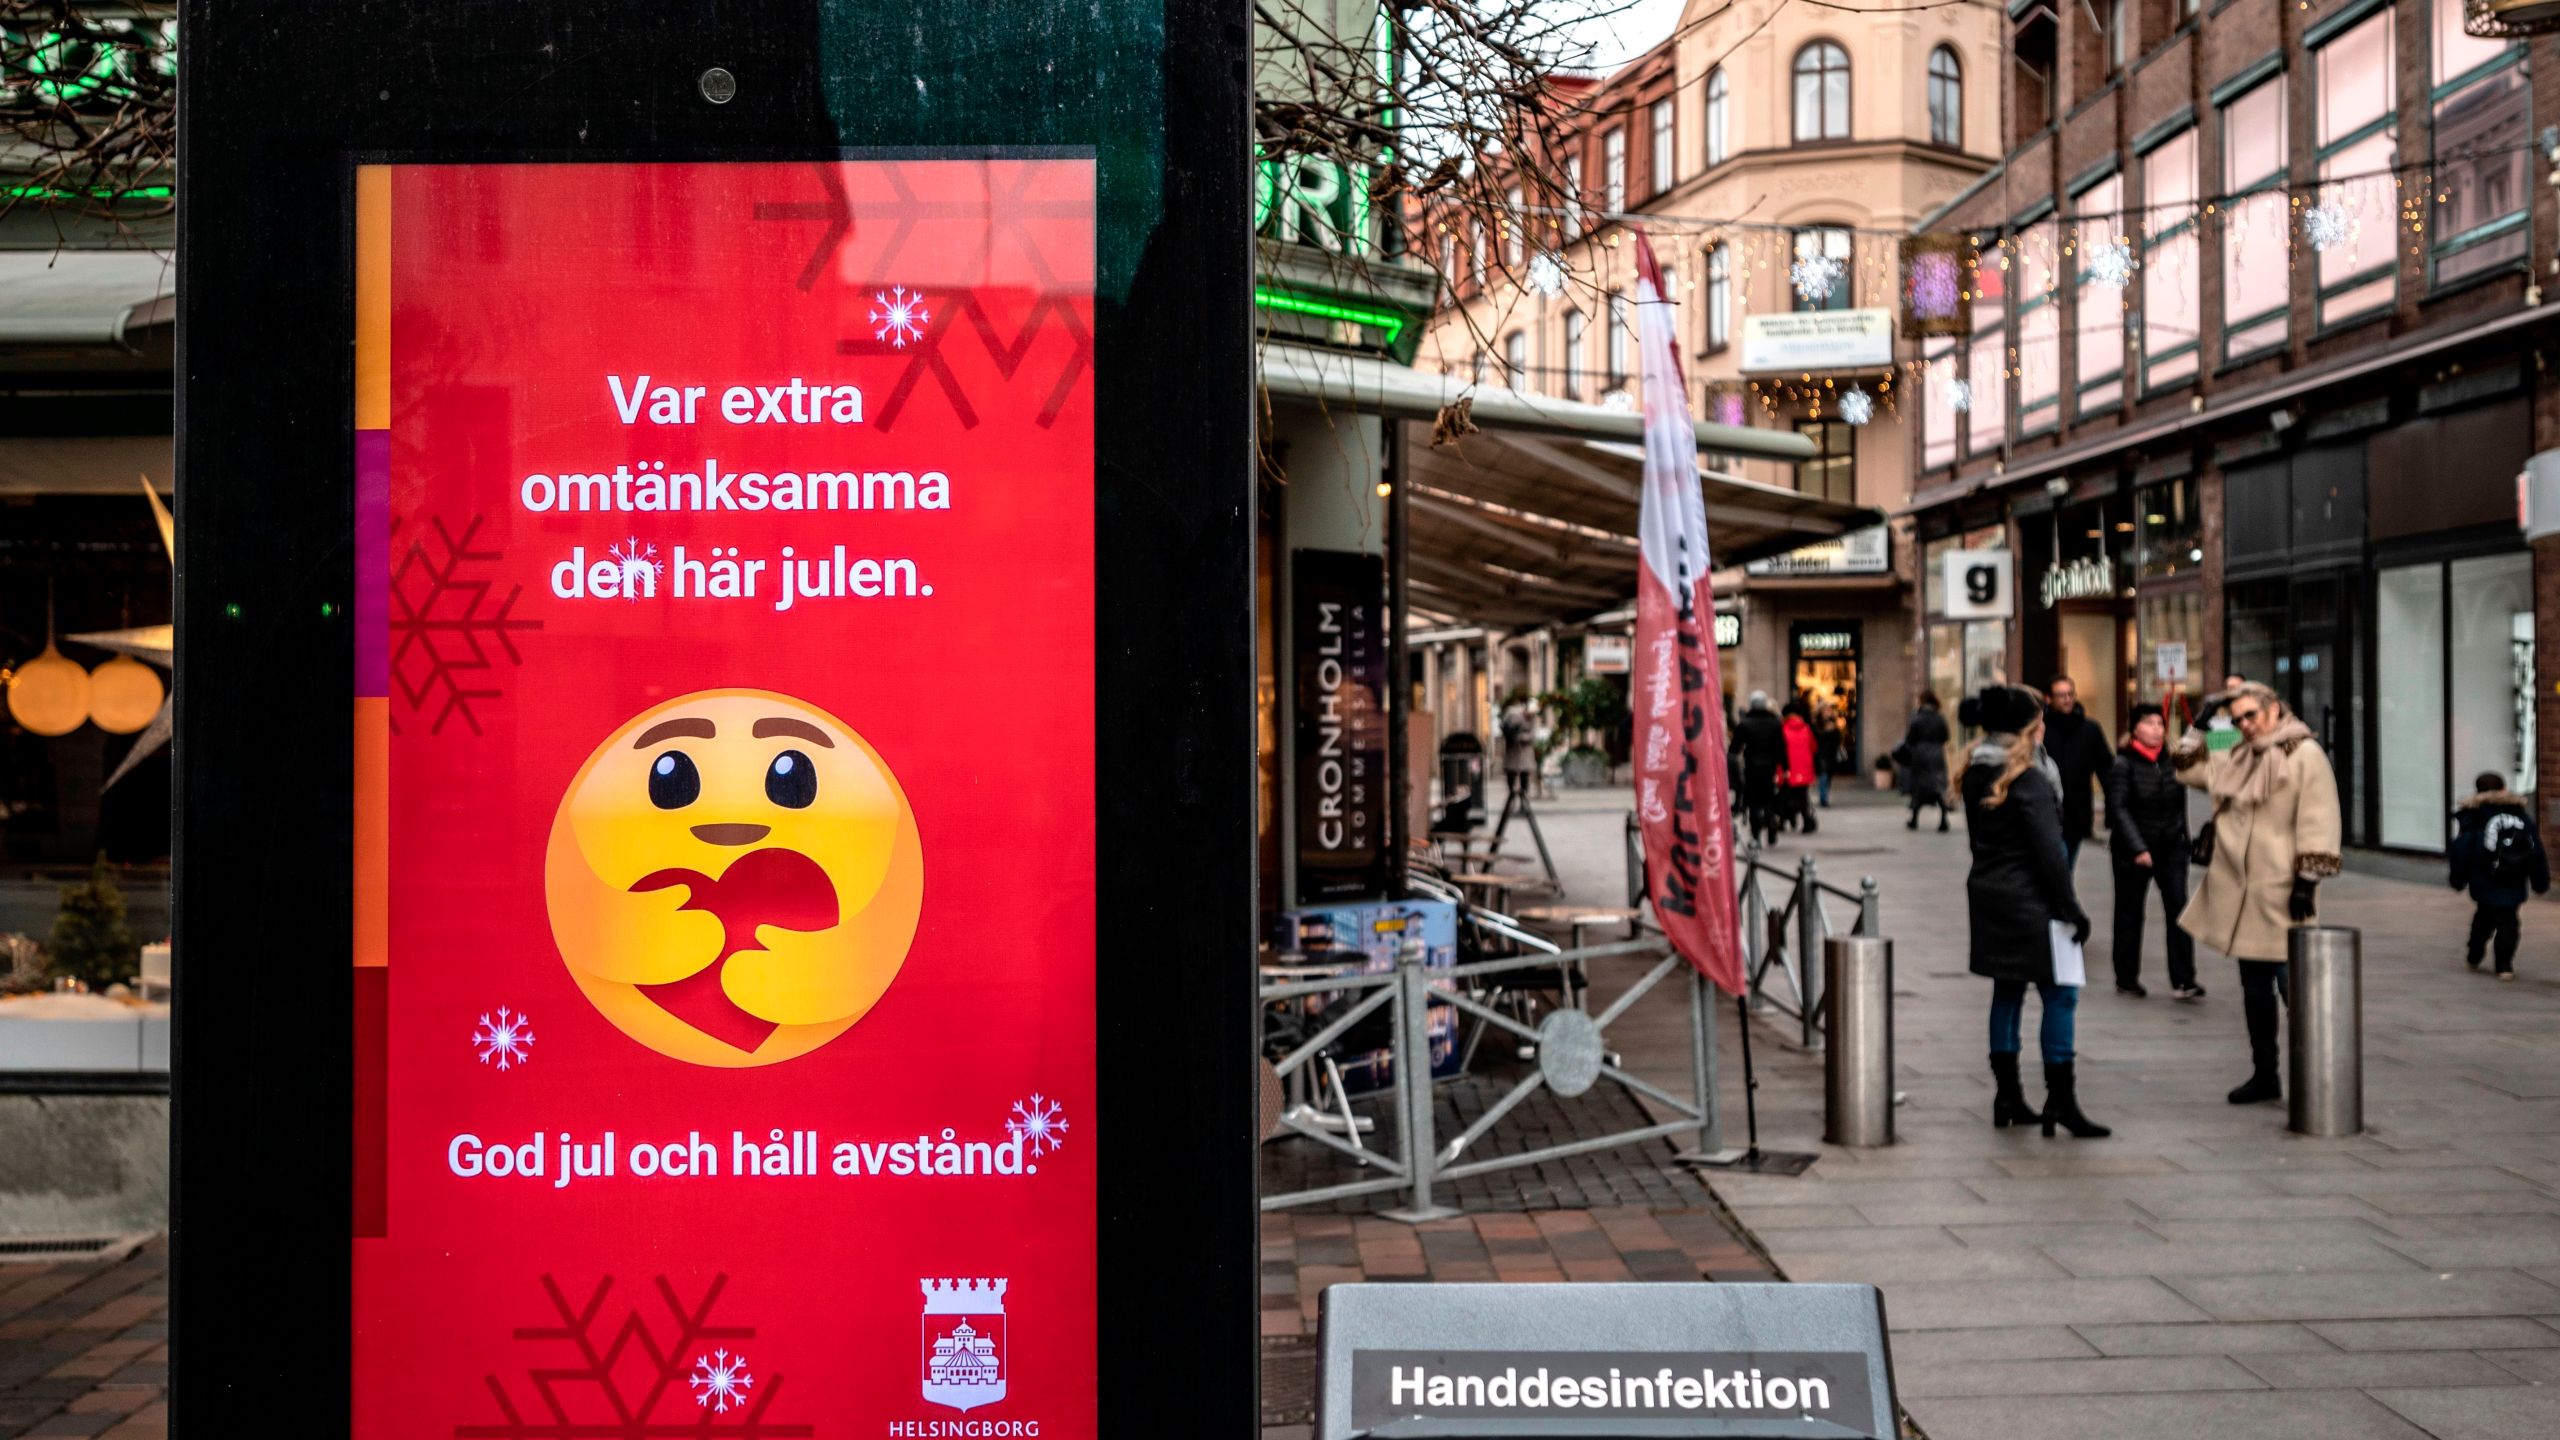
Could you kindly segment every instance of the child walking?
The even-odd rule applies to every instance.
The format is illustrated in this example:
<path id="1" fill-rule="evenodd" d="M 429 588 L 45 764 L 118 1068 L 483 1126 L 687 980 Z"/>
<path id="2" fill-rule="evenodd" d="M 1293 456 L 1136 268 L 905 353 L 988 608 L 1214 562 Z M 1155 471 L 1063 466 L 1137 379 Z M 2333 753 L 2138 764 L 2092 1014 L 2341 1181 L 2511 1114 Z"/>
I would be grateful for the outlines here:
<path id="1" fill-rule="evenodd" d="M 2453 815 L 2453 835 L 2449 848 L 2451 887 L 2469 892 L 2476 906 L 2467 941 L 2466 963 L 2476 970 L 2494 938 L 2495 972 L 2502 983 L 2514 981 L 2513 963 L 2520 941 L 2520 912 L 2528 884 L 2537 895 L 2551 888 L 2547 857 L 2526 799 L 2507 791 L 2502 775 L 2485 771 L 2474 778 L 2477 792 L 2462 800 Z"/>

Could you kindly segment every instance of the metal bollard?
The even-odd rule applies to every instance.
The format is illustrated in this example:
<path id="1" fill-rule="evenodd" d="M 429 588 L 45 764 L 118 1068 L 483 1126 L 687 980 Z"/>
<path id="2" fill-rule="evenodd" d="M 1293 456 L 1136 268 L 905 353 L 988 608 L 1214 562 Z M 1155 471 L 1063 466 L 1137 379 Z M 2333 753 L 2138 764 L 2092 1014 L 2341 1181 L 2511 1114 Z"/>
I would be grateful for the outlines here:
<path id="1" fill-rule="evenodd" d="M 1829 1007 L 1829 1043 L 1825 1059 L 1826 1142 L 1845 1146 L 1876 1147 L 1894 1143 L 1892 941 L 1879 936 L 1831 936 L 1825 945 L 1826 994 Z"/>
<path id="2" fill-rule="evenodd" d="M 2316 1136 L 2354 1135 L 2362 1130 L 2362 1107 L 2360 931 L 2345 926 L 2304 926 L 2289 933 L 2288 1116 L 2291 1131 Z"/>
<path id="3" fill-rule="evenodd" d="M 1800 1010 L 1802 1045 L 1809 1051 L 1819 1049 L 1825 1044 L 1820 1022 L 1822 997 L 1825 992 L 1821 943 L 1825 928 L 1815 860 L 1809 855 L 1800 858 L 1795 893 L 1797 936 L 1793 949 L 1801 985 Z"/>

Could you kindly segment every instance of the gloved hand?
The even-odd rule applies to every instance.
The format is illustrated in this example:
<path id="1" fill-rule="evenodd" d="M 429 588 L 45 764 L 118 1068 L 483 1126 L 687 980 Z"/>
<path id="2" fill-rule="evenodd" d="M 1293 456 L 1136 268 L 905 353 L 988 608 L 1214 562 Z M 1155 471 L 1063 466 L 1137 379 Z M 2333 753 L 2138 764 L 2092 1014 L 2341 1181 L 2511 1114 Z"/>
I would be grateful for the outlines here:
<path id="1" fill-rule="evenodd" d="M 2315 897 L 2318 881 L 2309 877 L 2298 876 L 2294 879 L 2288 907 L 2290 918 L 2296 924 L 2309 923 L 2315 916 Z"/>
<path id="2" fill-rule="evenodd" d="M 2071 920 L 2074 945 L 2085 945 L 2091 933 L 2091 923 L 2084 913 Z"/>
<path id="3" fill-rule="evenodd" d="M 2232 695 L 2226 691 L 2216 691 L 2202 698 L 2191 723 L 2200 726 L 2209 722 L 2212 718 L 2231 703 Z"/>

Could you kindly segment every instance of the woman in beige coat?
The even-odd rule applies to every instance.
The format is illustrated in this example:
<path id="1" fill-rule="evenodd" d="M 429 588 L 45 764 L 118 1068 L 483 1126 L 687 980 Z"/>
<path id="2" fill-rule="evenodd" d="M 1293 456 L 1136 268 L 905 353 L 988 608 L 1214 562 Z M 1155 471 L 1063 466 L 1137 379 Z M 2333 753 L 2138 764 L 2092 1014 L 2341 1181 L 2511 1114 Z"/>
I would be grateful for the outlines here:
<path id="1" fill-rule="evenodd" d="M 2212 796 L 2213 854 L 2178 924 L 2195 938 L 2238 959 L 2253 1063 L 2251 1078 L 2227 1096 L 2234 1105 L 2279 1099 L 2277 1026 L 2284 990 L 2289 927 L 2316 922 L 2316 886 L 2340 869 L 2340 813 L 2334 774 L 2321 745 L 2265 685 L 2250 683 L 2208 699 L 2203 712 L 2172 752 L 2180 781 Z M 2242 739 L 2219 754 L 2209 750 L 2203 721 L 2226 705 Z"/>

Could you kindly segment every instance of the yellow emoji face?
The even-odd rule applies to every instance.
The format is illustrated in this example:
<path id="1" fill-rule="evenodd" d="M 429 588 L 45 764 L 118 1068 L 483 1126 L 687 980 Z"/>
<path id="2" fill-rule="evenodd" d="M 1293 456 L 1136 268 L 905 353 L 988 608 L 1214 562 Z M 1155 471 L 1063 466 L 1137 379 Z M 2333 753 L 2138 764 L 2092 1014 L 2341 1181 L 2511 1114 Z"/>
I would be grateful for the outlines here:
<path id="1" fill-rule="evenodd" d="M 630 1037 L 670 1057 L 714 1067 L 758 1066 L 807 1054 L 853 1026 L 882 996 L 903 963 L 918 923 L 923 883 L 917 821 L 894 775 L 868 743 L 834 716 L 791 697 L 752 689 L 699 691 L 655 706 L 628 720 L 588 757 L 561 800 L 548 840 L 545 874 L 550 927 L 570 975 L 606 1018 Z"/>

